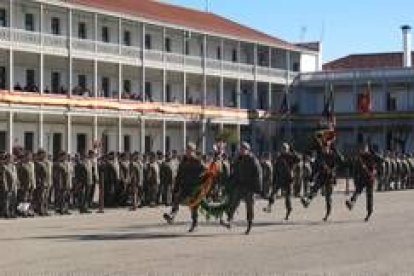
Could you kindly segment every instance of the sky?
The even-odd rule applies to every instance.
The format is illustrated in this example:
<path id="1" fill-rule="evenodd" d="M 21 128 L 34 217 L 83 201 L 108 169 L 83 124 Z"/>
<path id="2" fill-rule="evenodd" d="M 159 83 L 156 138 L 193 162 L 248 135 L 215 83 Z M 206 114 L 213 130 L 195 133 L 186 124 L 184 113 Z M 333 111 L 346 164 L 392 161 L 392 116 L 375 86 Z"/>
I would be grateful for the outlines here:
<path id="1" fill-rule="evenodd" d="M 390 52 L 402 51 L 402 36 L 400 27 L 406 24 L 414 26 L 414 0 L 285 0 L 210 0 L 210 10 L 213 12 L 277 37 L 292 42 L 313 41 L 318 40 L 323 42 L 323 60 L 327 62 L 350 54 L 361 53 Z M 207 0 L 164 0 L 167 2 L 192 8 L 205 10 Z"/>

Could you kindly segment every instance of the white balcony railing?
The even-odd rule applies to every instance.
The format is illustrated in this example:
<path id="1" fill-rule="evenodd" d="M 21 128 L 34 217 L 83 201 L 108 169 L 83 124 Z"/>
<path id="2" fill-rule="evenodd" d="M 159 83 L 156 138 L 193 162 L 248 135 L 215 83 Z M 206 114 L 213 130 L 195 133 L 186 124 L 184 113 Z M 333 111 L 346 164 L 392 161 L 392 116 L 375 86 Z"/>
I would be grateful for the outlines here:
<path id="1" fill-rule="evenodd" d="M 224 63 L 223 61 L 223 70 L 228 71 L 238 71 L 239 67 L 239 64 L 237 63 L 225 61 Z"/>
<path id="2" fill-rule="evenodd" d="M 175 53 L 166 53 L 166 62 L 168 63 L 179 64 L 183 64 L 184 62 L 184 55 Z"/>
<path id="3" fill-rule="evenodd" d="M 150 60 L 148 61 L 158 62 L 162 62 L 163 60 L 163 53 L 162 51 L 154 50 L 146 50 L 145 53 L 145 59 Z"/>
<path id="4" fill-rule="evenodd" d="M 191 56 L 187 56 L 185 57 L 186 61 L 186 65 L 194 67 L 202 67 L 202 59 L 201 57 Z"/>
<path id="5" fill-rule="evenodd" d="M 240 64 L 240 72 L 246 74 L 253 74 L 254 65 L 253 67 L 253 65 L 245 64 Z"/>
<path id="6" fill-rule="evenodd" d="M 129 46 L 122 46 L 121 51 L 121 55 L 126 57 L 133 58 L 141 58 L 142 56 L 142 52 L 140 48 Z"/>
<path id="7" fill-rule="evenodd" d="M 1 29 L 0 27 L 0 40 L 3 41 L 10 41 L 10 30 L 11 29 L 7 28 L 2 27 Z"/>
<path id="8" fill-rule="evenodd" d="M 72 47 L 76 50 L 90 52 L 95 52 L 95 42 L 94 42 L 90 40 L 82 39 L 73 38 L 75 39 L 72 39 Z"/>
<path id="9" fill-rule="evenodd" d="M 50 47 L 63 48 L 67 47 L 67 37 L 65 36 L 58 36 L 54 35 L 44 34 L 43 37 L 43 45 Z"/>
<path id="10" fill-rule="evenodd" d="M 100 53 L 115 55 L 118 55 L 119 53 L 119 46 L 118 44 L 99 42 L 97 42 L 97 51 Z"/>
<path id="11" fill-rule="evenodd" d="M 14 30 L 13 33 L 13 40 L 16 42 L 27 44 L 36 45 L 40 45 L 40 34 L 37 32 L 28 31 L 24 30 Z"/>
<path id="12" fill-rule="evenodd" d="M 219 60 L 211 59 L 207 59 L 207 67 L 210 69 L 216 70 L 220 70 L 221 68 L 221 61 Z"/>

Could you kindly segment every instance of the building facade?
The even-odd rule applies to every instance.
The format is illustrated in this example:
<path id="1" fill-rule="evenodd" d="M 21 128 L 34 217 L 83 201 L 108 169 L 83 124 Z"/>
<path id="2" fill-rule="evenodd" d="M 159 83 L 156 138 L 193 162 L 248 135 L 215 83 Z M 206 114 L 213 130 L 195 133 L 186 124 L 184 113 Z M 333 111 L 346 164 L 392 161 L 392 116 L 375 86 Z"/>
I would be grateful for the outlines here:
<path id="1" fill-rule="evenodd" d="M 270 150 L 278 130 L 280 106 L 284 96 L 301 72 L 315 71 L 321 66 L 319 50 L 304 46 L 285 42 L 213 14 L 196 11 L 148 0 L 84 0 L 59 1 L 45 0 L 0 0 L 0 150 L 11 151 L 16 144 L 33 151 L 43 148 L 52 153 L 65 150 L 70 153 L 83 152 L 99 143 L 105 151 L 181 151 L 187 140 L 195 141 L 203 153 L 210 150 L 217 134 L 225 129 L 236 133 L 239 139 L 249 140 L 257 151 Z"/>

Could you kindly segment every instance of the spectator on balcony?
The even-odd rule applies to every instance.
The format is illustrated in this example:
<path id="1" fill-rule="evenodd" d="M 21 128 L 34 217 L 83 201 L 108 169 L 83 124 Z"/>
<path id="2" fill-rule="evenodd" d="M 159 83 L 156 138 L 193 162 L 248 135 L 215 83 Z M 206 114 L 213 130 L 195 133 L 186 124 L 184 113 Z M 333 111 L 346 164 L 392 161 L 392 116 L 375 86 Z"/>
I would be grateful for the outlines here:
<path id="1" fill-rule="evenodd" d="M 16 82 L 18 83 L 14 86 L 14 90 L 17 91 L 22 91 L 22 88 L 19 82 Z"/>
<path id="2" fill-rule="evenodd" d="M 50 90 L 48 86 L 46 86 L 43 92 L 46 93 L 50 93 Z"/>
<path id="3" fill-rule="evenodd" d="M 91 97 L 92 95 L 92 94 L 91 90 L 86 88 L 86 89 L 84 88 L 82 92 L 82 96 L 85 97 Z"/>
<path id="4" fill-rule="evenodd" d="M 192 96 L 189 96 L 187 99 L 187 104 L 193 104 L 194 102 Z"/>
<path id="5" fill-rule="evenodd" d="M 39 92 L 39 91 L 38 87 L 34 84 L 28 84 L 24 89 L 24 91 L 31 92 Z"/>
<path id="6" fill-rule="evenodd" d="M 62 85 L 60 88 L 59 94 L 66 95 L 67 93 L 67 89 L 65 89 Z"/>
<path id="7" fill-rule="evenodd" d="M 83 90 L 81 86 L 80 88 L 79 84 L 78 86 L 75 86 L 72 90 L 72 94 L 75 95 L 81 96 L 83 94 Z"/>

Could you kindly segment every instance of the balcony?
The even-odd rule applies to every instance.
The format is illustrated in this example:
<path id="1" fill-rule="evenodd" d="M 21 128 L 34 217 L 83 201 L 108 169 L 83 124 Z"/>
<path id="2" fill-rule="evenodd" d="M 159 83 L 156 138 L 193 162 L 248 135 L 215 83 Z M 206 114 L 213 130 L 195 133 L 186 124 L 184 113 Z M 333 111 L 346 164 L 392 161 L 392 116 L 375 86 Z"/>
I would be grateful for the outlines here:
<path id="1" fill-rule="evenodd" d="M 10 29 L 6 27 L 0 27 L 0 47 L 9 48 L 11 41 L 15 49 L 19 50 L 40 52 L 41 47 L 48 47 L 48 53 L 62 55 L 67 55 L 69 45 L 67 36 L 62 36 L 29 31 L 18 29 Z M 123 62 L 139 66 L 143 59 L 143 50 L 138 46 L 126 46 L 115 43 L 108 43 L 73 37 L 71 40 L 72 53 L 76 56 L 82 57 L 86 53 L 95 55 L 100 59 L 107 61 L 119 62 L 120 58 Z M 184 55 L 180 53 L 173 53 L 150 49 L 146 49 L 144 59 L 148 67 L 167 68 L 173 70 L 185 70 L 192 73 L 203 74 L 204 62 L 203 57 L 197 56 Z M 216 59 L 207 59 L 205 64 L 207 74 L 212 75 L 222 75 L 229 78 L 240 78 L 248 80 L 255 80 L 255 69 L 254 65 L 220 60 Z M 270 81 L 284 83 L 287 75 L 285 70 L 258 66 L 257 69 L 257 81 Z"/>

